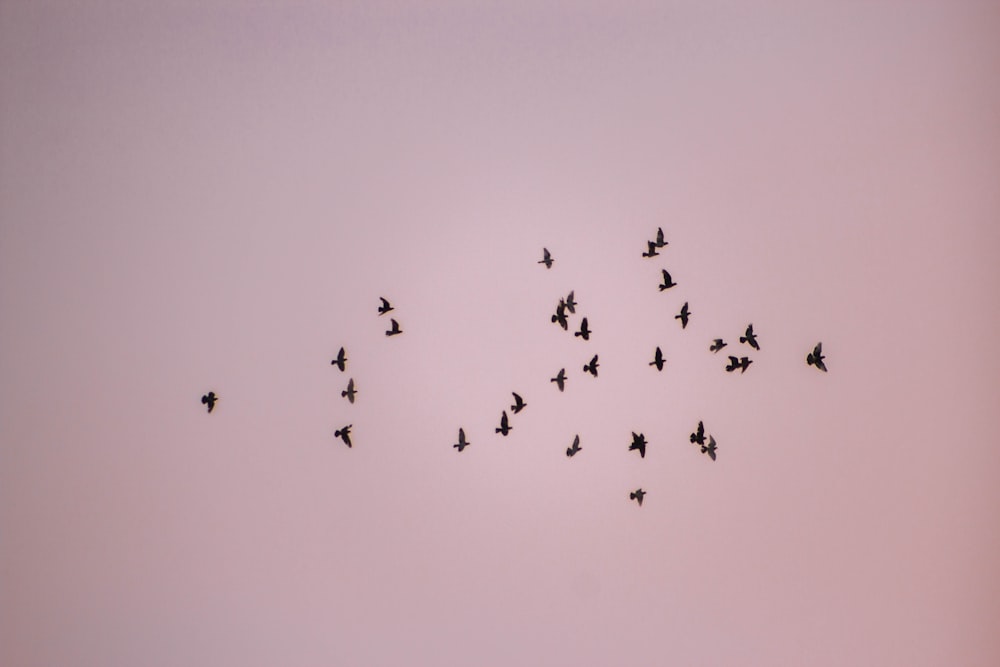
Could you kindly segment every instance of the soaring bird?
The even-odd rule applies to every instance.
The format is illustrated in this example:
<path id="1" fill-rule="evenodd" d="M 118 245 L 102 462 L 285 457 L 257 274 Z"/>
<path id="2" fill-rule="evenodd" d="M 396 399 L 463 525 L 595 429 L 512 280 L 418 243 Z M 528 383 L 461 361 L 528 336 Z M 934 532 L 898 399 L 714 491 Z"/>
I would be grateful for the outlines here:
<path id="1" fill-rule="evenodd" d="M 669 244 L 665 241 L 664 234 L 662 227 L 658 227 L 655 243 L 657 248 L 661 248 Z"/>
<path id="2" fill-rule="evenodd" d="M 629 451 L 638 450 L 642 459 L 645 456 L 646 442 L 644 434 L 632 432 L 632 442 L 629 447 Z"/>
<path id="3" fill-rule="evenodd" d="M 566 314 L 566 303 L 561 298 L 555 313 L 552 317 L 552 322 L 557 323 L 565 330 L 568 330 L 568 322 Z"/>
<path id="4" fill-rule="evenodd" d="M 746 343 L 756 350 L 760 350 L 760 348 L 756 337 L 753 331 L 753 326 L 751 322 L 746 328 L 745 335 L 740 337 L 739 340 L 742 343 Z"/>
<path id="5" fill-rule="evenodd" d="M 658 346 L 655 351 L 654 360 L 648 364 L 656 367 L 658 371 L 662 371 L 664 363 L 664 359 L 661 348 Z"/>
<path id="6" fill-rule="evenodd" d="M 701 453 L 707 453 L 714 462 L 716 459 L 717 444 L 713 436 L 709 435 L 709 441 L 707 445 L 703 444 L 701 446 Z"/>
<path id="7" fill-rule="evenodd" d="M 342 373 L 345 370 L 346 366 L 347 357 L 345 355 L 345 348 L 341 347 L 338 353 L 337 358 L 331 361 L 331 365 L 336 365 Z"/>
<path id="8" fill-rule="evenodd" d="M 335 430 L 334 437 L 340 437 L 343 441 L 349 448 L 352 447 L 350 436 L 350 430 L 353 425 L 347 425 L 338 430 Z"/>
<path id="9" fill-rule="evenodd" d="M 705 436 L 703 422 L 699 420 L 698 426 L 696 432 L 690 433 L 690 443 L 696 444 L 703 445 L 705 441 L 704 436 Z"/>
<path id="10" fill-rule="evenodd" d="M 651 258 L 659 255 L 657 248 L 656 243 L 652 241 L 648 241 L 647 244 L 648 248 L 647 252 L 642 253 L 642 257 Z"/>
<path id="11" fill-rule="evenodd" d="M 682 324 L 682 329 L 686 327 L 690 314 L 688 302 L 685 302 L 679 313 L 673 317 L 680 320 Z"/>
<path id="12" fill-rule="evenodd" d="M 462 452 L 466 446 L 470 445 L 471 443 L 467 441 L 463 428 L 459 429 L 458 443 L 452 446 L 460 452 Z"/>
<path id="13" fill-rule="evenodd" d="M 210 413 L 212 412 L 218 399 L 218 397 L 214 391 L 210 391 L 201 397 L 201 403 L 207 405 L 207 412 Z"/>
<path id="14" fill-rule="evenodd" d="M 402 332 L 397 321 L 395 319 L 391 319 L 391 324 L 392 328 L 384 333 L 387 336 L 392 336 L 401 334 Z"/>
<path id="15" fill-rule="evenodd" d="M 506 411 L 504 410 L 501 418 L 500 427 L 496 428 L 495 431 L 497 433 L 501 433 L 502 436 L 507 436 L 512 429 L 509 425 L 508 418 Z"/>
<path id="16" fill-rule="evenodd" d="M 677 283 L 673 282 L 671 276 L 666 269 L 662 270 L 663 283 L 659 286 L 659 290 L 662 291 L 673 287 L 677 285 Z"/>
<path id="17" fill-rule="evenodd" d="M 567 297 L 565 301 L 565 307 L 570 313 L 575 314 L 576 310 L 575 309 L 577 303 L 574 299 L 574 291 L 571 291 Z"/>
<path id="18" fill-rule="evenodd" d="M 599 376 L 598 375 L 598 370 L 597 370 L 599 366 L 598 361 L 598 355 L 595 354 L 594 356 L 588 364 L 583 366 L 583 371 L 588 372 L 595 377 Z"/>
<path id="19" fill-rule="evenodd" d="M 556 377 L 550 379 L 551 382 L 555 382 L 558 387 L 560 392 L 564 391 L 564 386 L 566 381 L 565 370 L 564 368 L 559 371 Z"/>
<path id="20" fill-rule="evenodd" d="M 342 397 L 347 397 L 350 403 L 354 404 L 355 400 L 355 395 L 359 392 L 357 392 L 353 378 L 350 378 L 346 390 L 342 391 L 341 394 Z"/>
<path id="21" fill-rule="evenodd" d="M 709 350 L 716 354 L 720 350 L 728 345 L 724 340 L 720 338 L 713 339 L 713 343 L 710 347 Z"/>
<path id="22" fill-rule="evenodd" d="M 640 488 L 630 493 L 630 499 L 637 501 L 640 507 L 642 505 L 643 499 L 647 492 Z"/>
<path id="23" fill-rule="evenodd" d="M 386 314 L 394 309 L 388 301 L 384 297 L 380 297 L 381 303 L 380 307 L 378 308 L 378 312 L 380 316 Z"/>
<path id="24" fill-rule="evenodd" d="M 754 361 L 745 356 L 738 359 L 733 356 L 729 356 L 730 363 L 726 367 L 726 372 L 733 372 L 739 367 L 742 375 Z"/>
<path id="25" fill-rule="evenodd" d="M 584 317 L 581 322 L 580 329 L 578 332 L 574 332 L 574 336 L 578 336 L 583 338 L 583 340 L 589 340 L 590 335 L 592 331 L 588 329 L 588 319 Z"/>
<path id="26" fill-rule="evenodd" d="M 526 407 L 527 404 L 524 402 L 521 396 L 514 392 L 512 392 L 515 402 L 511 407 L 514 414 L 517 414 Z"/>
<path id="27" fill-rule="evenodd" d="M 814 347 L 813 352 L 807 355 L 807 365 L 815 365 L 820 371 L 828 372 L 824 362 L 825 357 L 822 353 L 822 343 L 820 342 Z"/>
<path id="28" fill-rule="evenodd" d="M 579 435 L 576 435 L 571 447 L 567 448 L 566 453 L 567 457 L 571 457 L 573 456 L 582 449 L 579 445 L 580 441 Z"/>
<path id="29" fill-rule="evenodd" d="M 537 263 L 545 264 L 547 269 L 551 269 L 554 260 L 551 255 L 547 248 L 543 248 L 543 259 Z"/>

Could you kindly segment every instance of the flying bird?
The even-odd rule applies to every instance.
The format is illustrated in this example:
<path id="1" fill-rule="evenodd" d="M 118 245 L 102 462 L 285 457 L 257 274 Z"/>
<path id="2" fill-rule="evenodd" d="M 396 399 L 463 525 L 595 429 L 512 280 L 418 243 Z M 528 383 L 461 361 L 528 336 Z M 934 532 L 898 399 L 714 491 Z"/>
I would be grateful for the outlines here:
<path id="1" fill-rule="evenodd" d="M 647 492 L 640 488 L 630 493 L 630 499 L 637 501 L 640 507 L 642 505 L 643 499 Z"/>
<path id="2" fill-rule="evenodd" d="M 590 335 L 592 331 L 588 329 L 588 319 L 584 317 L 581 322 L 580 329 L 578 332 L 574 332 L 574 336 L 578 336 L 583 338 L 583 340 L 589 340 Z"/>
<path id="3" fill-rule="evenodd" d="M 813 352 L 807 355 L 807 365 L 813 365 L 823 372 L 827 372 L 827 368 L 824 362 L 825 357 L 822 353 L 822 343 L 820 342 L 814 347 Z"/>
<path id="4" fill-rule="evenodd" d="M 573 443 L 571 447 L 567 448 L 566 453 L 567 458 L 573 456 L 582 449 L 579 445 L 580 441 L 579 435 L 576 435 Z"/>
<path id="5" fill-rule="evenodd" d="M 711 435 L 709 437 L 709 441 L 707 445 L 703 444 L 701 446 L 701 453 L 707 453 L 714 462 L 716 459 L 717 443 Z"/>
<path id="6" fill-rule="evenodd" d="M 561 393 L 564 389 L 564 386 L 566 381 L 565 370 L 563 367 L 559 372 L 555 378 L 551 378 L 550 381 L 556 383 Z"/>
<path id="7" fill-rule="evenodd" d="M 500 427 L 496 428 L 495 431 L 497 433 L 501 433 L 502 436 L 507 436 L 512 429 L 509 425 L 508 417 L 506 412 L 504 410 L 501 418 Z"/>
<path id="8" fill-rule="evenodd" d="M 392 336 L 401 334 L 402 332 L 397 321 L 395 319 L 391 319 L 391 324 L 392 328 L 384 333 L 387 336 Z"/>
<path id="9" fill-rule="evenodd" d="M 647 241 L 648 248 L 647 252 L 642 253 L 642 257 L 651 258 L 659 255 L 657 248 L 656 243 L 652 241 Z"/>
<path id="10" fill-rule="evenodd" d="M 381 303 L 380 307 L 378 308 L 378 312 L 380 316 L 386 314 L 394 309 L 388 301 L 384 297 L 380 297 Z"/>
<path id="11" fill-rule="evenodd" d="M 466 446 L 470 445 L 471 443 L 467 441 L 463 428 L 459 429 L 458 443 L 452 446 L 460 452 L 462 452 Z"/>
<path id="12" fill-rule="evenodd" d="M 663 283 L 659 286 L 659 290 L 662 291 L 673 287 L 677 285 L 677 283 L 673 282 L 671 276 L 666 269 L 662 270 Z"/>
<path id="13" fill-rule="evenodd" d="M 654 360 L 648 364 L 656 367 L 658 371 L 662 371 L 664 363 L 664 359 L 661 348 L 658 346 L 655 351 Z"/>
<path id="14" fill-rule="evenodd" d="M 576 310 L 575 309 L 577 303 L 574 299 L 574 291 L 571 291 L 567 297 L 565 301 L 565 307 L 570 313 L 575 314 Z"/>
<path id="15" fill-rule="evenodd" d="M 644 434 L 632 432 L 632 438 L 633 440 L 629 447 L 629 451 L 638 450 L 642 459 L 645 456 L 646 442 Z"/>
<path id="16" fill-rule="evenodd" d="M 547 269 L 551 269 L 554 260 L 551 255 L 547 248 L 543 248 L 543 259 L 537 263 L 545 264 Z"/>
<path id="17" fill-rule="evenodd" d="M 597 370 L 599 366 L 598 361 L 598 355 L 595 354 L 594 356 L 588 364 L 583 366 L 583 371 L 588 372 L 595 377 L 599 376 L 598 375 L 598 370 Z"/>
<path id="18" fill-rule="evenodd" d="M 353 378 L 350 378 L 346 390 L 342 391 L 341 394 L 342 397 L 347 397 L 349 401 L 352 405 L 355 401 L 355 396 L 358 392 L 356 391 L 355 384 Z"/>
<path id="19" fill-rule="evenodd" d="M 201 397 L 201 403 L 207 405 L 207 412 L 210 413 L 212 412 L 218 399 L 218 397 L 214 391 L 210 391 Z"/>
<path id="20" fill-rule="evenodd" d="M 690 433 L 690 442 L 694 444 L 704 445 L 705 440 L 704 437 L 705 436 L 703 422 L 699 420 L 698 426 L 696 432 Z"/>
<path id="21" fill-rule="evenodd" d="M 338 437 L 342 439 L 345 444 L 350 448 L 352 445 L 350 437 L 350 430 L 353 425 L 347 425 L 338 430 L 335 430 L 334 437 Z"/>
<path id="22" fill-rule="evenodd" d="M 661 248 L 669 244 L 665 241 L 664 234 L 662 227 L 658 227 L 655 243 L 657 248 Z"/>
<path id="23" fill-rule="evenodd" d="M 753 331 L 753 326 L 751 322 L 747 327 L 744 335 L 739 338 L 740 343 L 746 343 L 756 350 L 760 350 L 760 348 L 756 337 Z"/>
<path id="24" fill-rule="evenodd" d="M 336 365 L 342 373 L 345 370 L 346 366 L 347 357 L 345 355 L 345 348 L 341 347 L 338 353 L 337 358 L 331 361 L 331 365 Z"/>
<path id="25" fill-rule="evenodd" d="M 682 324 L 682 329 L 686 327 L 690 314 L 688 302 L 685 302 L 679 313 L 673 317 L 680 320 Z"/>
<path id="26" fill-rule="evenodd" d="M 709 350 L 716 353 L 720 350 L 728 345 L 724 340 L 720 338 L 713 339 L 713 343 L 710 347 Z"/>
<path id="27" fill-rule="evenodd" d="M 568 322 L 566 314 L 566 303 L 561 298 L 555 313 L 552 317 L 552 322 L 557 323 L 565 330 L 568 330 Z"/>
<path id="28" fill-rule="evenodd" d="M 738 359 L 733 356 L 729 356 L 730 363 L 726 367 L 726 372 L 732 372 L 739 368 L 741 369 L 741 374 L 745 372 L 753 361 L 746 357 L 745 356 Z"/>
<path id="29" fill-rule="evenodd" d="M 512 392 L 515 402 L 511 407 L 514 414 L 517 414 L 526 407 L 527 404 L 524 402 L 521 396 L 514 392 Z"/>

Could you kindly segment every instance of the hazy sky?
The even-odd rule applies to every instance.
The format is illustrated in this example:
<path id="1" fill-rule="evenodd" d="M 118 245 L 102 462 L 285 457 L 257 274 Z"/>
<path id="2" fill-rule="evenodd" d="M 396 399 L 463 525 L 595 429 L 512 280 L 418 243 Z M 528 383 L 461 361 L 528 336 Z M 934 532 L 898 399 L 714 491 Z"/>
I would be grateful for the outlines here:
<path id="1" fill-rule="evenodd" d="M 1000 254 L 1000 8 L 989 2 L 402 3 L 398 2 L 4 2 L 0 6 L 0 664 L 7 666 L 651 665 L 996 665 L 1000 660 Z M 595 334 L 583 342 L 548 321 L 558 300 L 572 289 Z M 506 439 L 493 433 L 515 390 L 529 403 Z M 700 419 L 720 443 L 714 464 L 687 440 Z M 391 299 L 405 334 L 387 339 L 377 297 Z M 639 256 L 660 225 L 670 242 L 657 259 Z M 745 375 L 723 371 L 729 350 L 755 359 Z M 829 374 L 805 365 L 805 354 L 823 340 Z M 736 342 L 750 321 L 760 336 L 759 353 Z M 627 451 L 633 430 L 650 440 L 645 460 Z M 684 331 L 672 317 L 686 300 L 694 315 Z M 222 397 L 210 416 L 198 400 L 210 388 Z M 332 436 L 346 423 L 354 424 L 352 450 Z M 350 357 L 345 374 L 329 364 L 342 344 Z M 354 406 L 339 396 L 351 376 L 360 390 Z M 461 426 L 473 444 L 460 455 L 451 447 Z M 548 380 L 563 366 L 570 378 L 563 394 Z M 657 345 L 668 359 L 662 374 L 648 366 Z M 544 245 L 557 259 L 551 271 L 537 264 Z M 578 433 L 584 450 L 570 460 L 564 452 Z M 715 336 L 731 344 L 718 356 L 706 349 Z M 641 508 L 627 498 L 640 485 L 649 492 Z M 657 291 L 663 267 L 679 286 Z M 580 368 L 599 353 L 600 378 Z"/>

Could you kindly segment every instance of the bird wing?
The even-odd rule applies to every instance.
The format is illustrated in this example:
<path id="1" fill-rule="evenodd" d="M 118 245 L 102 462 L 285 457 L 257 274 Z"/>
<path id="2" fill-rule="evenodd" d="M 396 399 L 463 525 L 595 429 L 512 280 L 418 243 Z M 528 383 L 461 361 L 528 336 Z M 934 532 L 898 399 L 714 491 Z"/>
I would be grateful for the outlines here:
<path id="1" fill-rule="evenodd" d="M 813 354 L 817 357 L 819 357 L 822 353 L 822 344 L 820 341 L 814 348 L 814 350 Z"/>

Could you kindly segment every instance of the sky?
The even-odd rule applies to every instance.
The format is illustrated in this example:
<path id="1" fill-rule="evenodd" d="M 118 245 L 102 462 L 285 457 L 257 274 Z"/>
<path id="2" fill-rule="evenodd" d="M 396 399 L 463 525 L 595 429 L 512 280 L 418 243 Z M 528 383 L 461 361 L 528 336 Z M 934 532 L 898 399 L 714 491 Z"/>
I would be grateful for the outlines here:
<path id="1" fill-rule="evenodd" d="M 31 666 L 366 665 L 996 665 L 1000 659 L 1000 356 L 1000 224 L 1000 9 L 988 2 L 234 2 L 4 2 L 0 10 L 0 665 Z M 588 342 L 553 325 L 549 316 L 571 289 L 594 334 Z M 515 391 L 528 403 L 506 438 L 494 432 Z M 719 443 L 715 463 L 687 440 L 700 420 Z M 754 359 L 746 374 L 724 372 L 728 351 Z M 805 365 L 805 355 L 822 340 L 829 373 Z M 669 243 L 655 259 L 640 256 L 660 226 Z M 737 342 L 749 322 L 760 336 L 759 352 Z M 634 430 L 649 440 L 645 459 L 627 450 Z M 673 317 L 686 300 L 693 316 L 684 330 Z M 352 377 L 360 390 L 354 405 L 339 395 Z M 208 389 L 221 397 L 212 415 L 199 401 Z M 658 345 L 667 360 L 662 373 L 648 366 Z M 548 380 L 563 367 L 569 380 L 563 393 Z M 333 435 L 352 423 L 352 449 Z M 718 356 L 707 350 L 716 336 L 730 343 Z M 628 495 L 639 486 L 649 492 L 640 508 Z M 657 290 L 663 268 L 679 285 Z M 344 345 L 346 372 L 329 364 Z M 539 265 L 543 246 L 553 253 L 552 269 Z M 599 378 L 581 371 L 598 354 Z M 455 451 L 459 427 L 473 444 Z M 404 334 L 384 336 L 393 315 Z M 396 310 L 378 316 L 383 295 Z M 583 451 L 564 455 L 577 434 Z"/>

